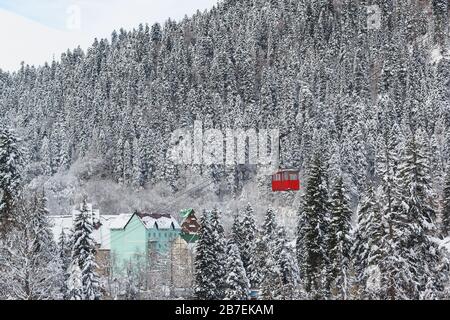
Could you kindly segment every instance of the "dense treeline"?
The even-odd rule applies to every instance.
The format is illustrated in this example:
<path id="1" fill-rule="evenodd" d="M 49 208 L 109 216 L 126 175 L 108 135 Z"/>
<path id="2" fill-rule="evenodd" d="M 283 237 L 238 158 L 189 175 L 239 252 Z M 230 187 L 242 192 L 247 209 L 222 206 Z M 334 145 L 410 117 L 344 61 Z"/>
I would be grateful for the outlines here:
<path id="1" fill-rule="evenodd" d="M 142 26 L 135 30 L 114 32 L 110 40 L 96 40 L 86 53 L 79 48 L 63 54 L 60 61 L 37 68 L 24 65 L 15 74 L 0 73 L 0 124 L 18 129 L 28 150 L 21 158 L 11 131 L 3 129 L 0 136 L 0 215 L 2 228 L 20 228 L 20 215 L 14 217 L 15 208 L 21 204 L 17 168 L 26 163 L 25 180 L 38 176 L 49 176 L 69 168 L 78 159 L 94 157 L 103 159 L 104 175 L 126 186 L 145 187 L 164 181 L 176 192 L 189 176 L 213 178 L 217 186 L 227 181 L 227 192 L 236 195 L 256 171 L 248 166 L 238 166 L 233 169 L 218 166 L 178 167 L 165 155 L 171 144 L 170 135 L 175 129 L 192 126 L 195 120 L 202 120 L 206 128 L 279 128 L 282 132 L 282 161 L 284 166 L 300 168 L 304 179 L 295 249 L 283 228 L 277 226 L 274 212 L 269 209 L 262 231 L 257 227 L 252 207 L 248 206 L 235 220 L 230 237 L 226 235 L 217 209 L 205 213 L 202 218 L 203 226 L 197 250 L 195 295 L 201 299 L 243 299 L 250 288 L 260 288 L 262 297 L 281 299 L 439 299 L 448 298 L 448 263 L 442 239 L 450 233 L 450 132 L 450 57 L 448 43 L 449 8 L 446 0 L 401 1 L 299 0 L 227 0 L 207 12 L 199 13 L 178 23 L 169 20 L 164 25 Z M 87 264 L 71 270 L 71 283 L 83 289 L 72 291 L 72 297 L 97 299 L 100 295 L 93 274 L 80 275 L 80 269 L 91 270 L 93 266 L 90 255 L 82 259 Z M 376 4 L 381 10 L 381 23 L 378 29 L 370 21 L 376 18 L 366 6 Z M 9 248 L 14 241 L 3 240 L 3 248 Z M 30 211 L 42 212 L 43 204 Z M 13 280 L 0 283 L 5 287 Z"/>
<path id="2" fill-rule="evenodd" d="M 210 11 L 197 14 L 178 23 L 169 20 L 164 25 L 142 26 L 135 30 L 114 32 L 110 40 L 96 40 L 86 53 L 78 49 L 62 54 L 61 61 L 35 68 L 25 65 L 13 74 L 2 73 L 0 79 L 0 113 L 2 123 L 21 129 L 21 134 L 29 147 L 29 170 L 32 175 L 50 175 L 67 168 L 79 158 L 93 156 L 104 158 L 105 174 L 124 184 L 139 186 L 166 181 L 176 190 L 178 178 L 182 182 L 188 169 L 216 180 L 226 178 L 230 189 L 239 189 L 250 178 L 247 168 L 226 169 L 219 166 L 208 168 L 185 168 L 174 166 L 165 154 L 170 146 L 170 134 L 176 129 L 192 126 L 194 120 L 203 120 L 205 128 L 261 128 L 274 127 L 282 129 L 282 161 L 287 166 L 307 168 L 314 150 L 319 148 L 341 167 L 346 181 L 351 183 L 353 194 L 362 192 L 366 174 L 374 176 L 376 143 L 386 132 L 385 128 L 396 126 L 400 132 L 422 130 L 433 153 L 432 169 L 436 178 L 441 178 L 448 156 L 446 129 L 448 125 L 449 59 L 445 44 L 448 37 L 448 9 L 446 0 L 397 2 L 393 1 L 330 1 L 287 0 L 281 1 L 253 0 L 249 1 L 223 1 Z M 367 9 L 368 4 L 377 4 L 381 9 L 381 29 L 369 28 L 368 20 L 371 16 Z"/>
<path id="3" fill-rule="evenodd" d="M 248 298 L 250 290 L 259 290 L 260 297 L 266 299 L 448 299 L 449 268 L 448 252 L 441 244 L 441 239 L 448 234 L 448 208 L 450 184 L 447 176 L 442 203 L 441 224 L 437 220 L 438 213 L 435 195 L 431 187 L 429 163 L 422 134 L 412 134 L 403 144 L 381 144 L 374 181 L 366 183 L 367 189 L 357 209 L 357 223 L 353 224 L 349 193 L 342 177 L 330 179 L 325 168 L 322 154 L 316 154 L 310 166 L 302 204 L 299 211 L 295 245 L 290 241 L 285 229 L 278 221 L 276 212 L 270 207 L 267 211 L 262 229 L 256 224 L 254 208 L 249 204 L 235 216 L 231 232 L 227 235 L 221 222 L 222 214 L 217 208 L 203 212 L 198 242 L 196 246 L 194 296 L 200 299 L 223 299 L 240 300 Z M 37 300 L 48 299 L 96 300 L 103 296 L 95 259 L 95 244 L 92 237 L 93 219 L 85 200 L 76 218 L 68 241 L 63 230 L 59 243 L 55 243 L 48 217 L 45 195 L 24 189 L 22 183 L 22 151 L 12 130 L 2 130 L 0 134 L 0 151 L 1 157 L 0 176 L 2 191 L 0 218 L 0 286 L 2 290 L 0 298 Z M 125 287 L 118 293 L 128 299 L 138 298 L 143 287 L 136 280 L 136 275 L 128 274 L 123 280 Z M 150 270 L 148 264 L 146 269 L 137 271 L 147 277 Z"/>

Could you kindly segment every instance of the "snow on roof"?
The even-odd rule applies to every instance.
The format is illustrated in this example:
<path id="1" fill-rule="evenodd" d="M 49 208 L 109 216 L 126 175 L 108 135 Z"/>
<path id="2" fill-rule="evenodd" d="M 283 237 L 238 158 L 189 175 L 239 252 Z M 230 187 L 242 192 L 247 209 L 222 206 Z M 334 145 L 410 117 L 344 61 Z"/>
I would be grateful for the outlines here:
<path id="1" fill-rule="evenodd" d="M 107 215 L 100 215 L 98 210 L 93 210 L 94 218 L 94 224 L 98 227 L 93 229 L 93 238 L 95 242 L 100 248 L 100 250 L 110 250 L 110 229 L 117 230 L 124 229 L 127 224 L 133 216 L 133 214 Z M 172 229 L 172 223 L 175 229 L 181 229 L 179 223 L 171 215 L 153 214 L 139 214 L 137 215 L 147 229 L 156 228 L 155 223 L 158 229 Z M 59 241 L 59 238 L 63 230 L 68 237 L 73 226 L 73 222 L 79 210 L 74 210 L 72 215 L 49 216 L 52 223 L 52 229 L 55 241 Z"/>
<path id="2" fill-rule="evenodd" d="M 98 229 L 94 228 L 93 233 L 93 238 L 96 244 L 100 246 L 100 250 L 110 250 L 110 228 L 112 223 L 115 222 L 118 216 L 114 215 L 102 215 L 99 220 L 95 221 L 100 223 Z M 50 221 L 51 219 L 53 225 L 52 230 L 56 241 L 58 241 L 63 229 L 66 236 L 69 236 L 73 225 L 73 215 L 67 215 L 65 216 L 50 216 Z"/>
<path id="3" fill-rule="evenodd" d="M 195 213 L 193 209 L 185 209 L 180 211 L 180 216 L 184 219 L 186 219 L 191 213 Z"/>
<path id="4" fill-rule="evenodd" d="M 112 229 L 124 229 L 127 224 L 133 215 L 131 214 L 121 214 L 117 216 L 114 217 L 116 217 L 109 227 Z"/>
<path id="5" fill-rule="evenodd" d="M 149 229 L 157 227 L 159 229 L 171 229 L 172 227 L 172 223 L 175 229 L 181 229 L 180 225 L 179 224 L 176 219 L 174 219 L 171 215 L 155 214 L 138 214 L 137 216 L 140 218 L 146 228 Z"/>

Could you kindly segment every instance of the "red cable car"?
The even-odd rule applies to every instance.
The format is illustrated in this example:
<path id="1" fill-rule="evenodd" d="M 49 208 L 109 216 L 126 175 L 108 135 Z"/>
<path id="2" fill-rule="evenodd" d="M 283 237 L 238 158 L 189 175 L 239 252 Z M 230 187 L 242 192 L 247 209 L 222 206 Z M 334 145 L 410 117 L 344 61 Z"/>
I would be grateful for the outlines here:
<path id="1" fill-rule="evenodd" d="M 300 191 L 300 184 L 299 171 L 292 169 L 285 169 L 279 171 L 272 176 L 272 189 L 274 192 L 289 191 Z"/>

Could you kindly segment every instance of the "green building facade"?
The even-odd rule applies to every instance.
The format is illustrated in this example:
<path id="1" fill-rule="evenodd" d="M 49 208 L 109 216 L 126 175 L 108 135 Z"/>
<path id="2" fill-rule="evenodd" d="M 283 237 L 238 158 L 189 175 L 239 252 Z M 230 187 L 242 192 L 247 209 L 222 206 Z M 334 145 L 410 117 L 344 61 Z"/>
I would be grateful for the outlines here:
<path id="1" fill-rule="evenodd" d="M 120 215 L 110 227 L 110 233 L 111 255 L 113 263 L 113 270 L 120 272 L 136 259 L 140 259 L 145 262 L 149 262 L 150 257 L 155 254 L 159 254 L 163 255 L 169 253 L 173 242 L 181 235 L 181 228 L 176 219 L 169 215 L 155 214 L 146 214 L 136 213 L 131 215 Z"/>

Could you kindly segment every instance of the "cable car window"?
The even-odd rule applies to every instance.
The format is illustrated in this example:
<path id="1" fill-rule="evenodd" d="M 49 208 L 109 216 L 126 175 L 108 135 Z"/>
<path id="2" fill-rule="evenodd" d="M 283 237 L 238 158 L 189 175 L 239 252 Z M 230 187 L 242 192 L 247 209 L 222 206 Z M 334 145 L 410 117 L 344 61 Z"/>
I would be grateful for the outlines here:
<path id="1" fill-rule="evenodd" d="M 297 174 L 291 174 L 290 176 L 290 180 L 293 181 L 299 180 L 298 179 L 298 178 Z"/>
<path id="2" fill-rule="evenodd" d="M 281 181 L 281 175 L 280 174 L 276 174 L 275 176 L 274 174 L 274 181 Z"/>
<path id="3" fill-rule="evenodd" d="M 289 178 L 289 175 L 286 171 L 283 175 L 283 179 L 286 180 L 290 179 Z"/>

